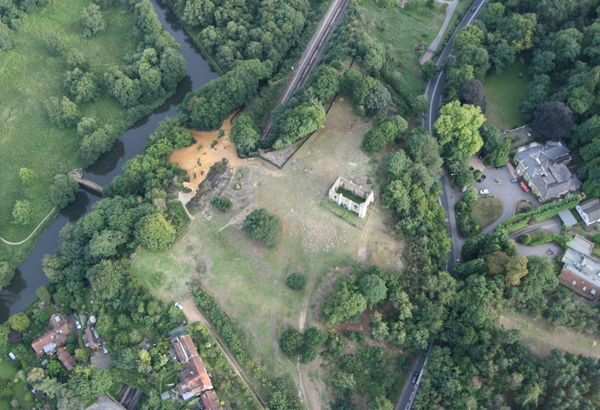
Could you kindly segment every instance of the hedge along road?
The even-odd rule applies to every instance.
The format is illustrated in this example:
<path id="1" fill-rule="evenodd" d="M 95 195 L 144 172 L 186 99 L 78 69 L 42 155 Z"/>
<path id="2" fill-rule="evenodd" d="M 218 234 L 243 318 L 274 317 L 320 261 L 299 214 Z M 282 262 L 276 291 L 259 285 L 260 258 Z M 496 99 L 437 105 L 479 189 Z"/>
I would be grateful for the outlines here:
<path id="1" fill-rule="evenodd" d="M 100 157 L 97 162 L 85 170 L 89 179 L 103 186 L 108 185 L 115 176 L 122 174 L 122 168 L 126 161 L 141 153 L 149 135 L 155 130 L 159 122 L 167 117 L 177 115 L 177 108 L 187 93 L 218 77 L 218 73 L 213 70 L 200 51 L 189 37 L 170 8 L 158 0 L 150 0 L 161 23 L 181 46 L 180 53 L 185 58 L 188 68 L 186 77 L 181 81 L 172 97 L 146 117 L 139 121 L 131 128 L 121 135 L 111 150 Z M 55 253 L 61 228 L 68 223 L 74 224 L 91 209 L 94 203 L 101 199 L 101 195 L 86 189 L 80 189 L 75 201 L 59 212 L 57 218 L 47 227 L 42 230 L 34 248 L 24 262 L 17 268 L 15 276 L 8 287 L 0 290 L 0 323 L 5 322 L 10 315 L 17 313 L 28 307 L 36 297 L 36 289 L 48 282 L 43 272 L 41 262 L 44 255 Z M 16 246 L 3 239 L 0 246 Z"/>
<path id="2" fill-rule="evenodd" d="M 56 207 L 53 207 L 49 213 L 47 215 L 38 225 L 28 237 L 23 240 L 19 242 L 12 242 L 8 241 L 0 236 L 0 241 L 4 242 L 5 244 L 13 246 L 20 245 L 24 243 L 30 239 L 42 225 L 51 215 L 54 211 L 55 211 Z"/>

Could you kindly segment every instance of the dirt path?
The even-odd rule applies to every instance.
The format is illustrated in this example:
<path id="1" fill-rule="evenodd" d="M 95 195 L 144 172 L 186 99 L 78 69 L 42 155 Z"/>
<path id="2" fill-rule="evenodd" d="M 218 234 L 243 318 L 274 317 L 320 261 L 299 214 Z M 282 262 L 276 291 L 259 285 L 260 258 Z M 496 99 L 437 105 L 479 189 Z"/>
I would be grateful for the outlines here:
<path id="1" fill-rule="evenodd" d="M 55 211 L 56 207 L 53 207 L 52 209 L 47 215 L 38 225 L 28 237 L 23 240 L 19 242 L 12 242 L 8 241 L 1 237 L 0 236 L 0 241 L 1 241 L 8 245 L 15 246 L 20 245 L 24 243 L 30 239 L 37 231 L 42 225 L 51 215 L 54 211 Z"/>
<path id="2" fill-rule="evenodd" d="M 230 226 L 236 223 L 242 218 L 244 218 L 249 214 L 255 209 L 259 206 L 253 203 L 247 207 L 234 217 L 226 224 L 220 228 L 217 232 L 220 232 L 229 226 Z"/>
<path id="3" fill-rule="evenodd" d="M 266 406 L 265 402 L 246 376 L 233 355 L 228 349 L 216 331 L 198 309 L 192 297 L 182 300 L 183 311 L 189 323 L 201 322 L 205 327 L 213 336 L 231 367 L 244 383 L 263 410 Z"/>

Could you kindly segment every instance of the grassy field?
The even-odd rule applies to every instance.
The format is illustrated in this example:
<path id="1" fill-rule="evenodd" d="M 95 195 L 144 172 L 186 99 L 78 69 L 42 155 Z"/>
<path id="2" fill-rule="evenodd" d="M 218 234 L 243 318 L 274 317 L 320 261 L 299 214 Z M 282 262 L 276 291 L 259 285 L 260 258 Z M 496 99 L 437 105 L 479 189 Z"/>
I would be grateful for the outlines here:
<path id="1" fill-rule="evenodd" d="M 13 35 L 13 49 L 0 55 L 0 95 L 5 96 L 0 102 L 0 177 L 2 183 L 2 194 L 0 198 L 0 236 L 10 241 L 17 242 L 27 237 L 52 208 L 48 198 L 48 188 L 51 178 L 58 173 L 67 172 L 78 166 L 76 158 L 77 145 L 75 128 L 61 130 L 50 125 L 46 118 L 43 103 L 49 96 L 60 96 L 65 94 L 63 84 L 67 68 L 64 56 L 52 57 L 46 50 L 44 39 L 49 32 L 58 34 L 68 49 L 78 49 L 91 61 L 91 70 L 100 81 L 108 65 L 120 63 L 125 55 L 136 48 L 137 42 L 132 35 L 133 15 L 116 10 L 105 13 L 107 28 L 105 33 L 97 37 L 87 39 L 82 36 L 79 21 L 82 8 L 90 4 L 91 0 L 64 0 L 51 3 L 46 7 L 25 18 L 21 29 Z M 82 115 L 96 118 L 101 123 L 108 122 L 115 123 L 125 119 L 127 113 L 111 98 L 104 96 L 95 102 L 80 106 Z M 30 201 L 34 210 L 34 217 L 28 226 L 19 226 L 12 223 L 12 211 L 15 201 L 26 198 Z M 11 260 L 16 263 L 21 262 L 28 254 L 36 238 L 19 247 L 0 246 L 0 260 Z M 39 174 L 39 180 L 36 186 L 25 190 L 18 176 L 20 167 L 31 168 Z"/>
<path id="2" fill-rule="evenodd" d="M 363 29 L 367 31 L 369 35 L 379 40 L 394 59 L 390 66 L 397 66 L 404 77 L 408 89 L 414 94 L 423 93 L 424 85 L 420 76 L 420 69 L 418 52 L 421 43 L 425 42 L 429 32 L 434 31 L 439 31 L 440 22 L 437 29 L 432 29 L 414 20 L 414 16 L 409 17 L 401 8 L 381 9 L 373 0 L 366 0 L 361 3 L 360 8 L 363 19 Z M 437 17 L 432 17 L 433 21 L 437 21 Z M 437 8 L 434 14 L 432 15 L 437 16 Z M 422 18 L 423 22 L 428 19 Z"/>
<path id="3" fill-rule="evenodd" d="M 485 115 L 488 122 L 494 125 L 501 131 L 515 128 L 524 125 L 525 123 L 521 116 L 518 106 L 527 96 L 526 84 L 532 80 L 531 76 L 527 72 L 527 67 L 517 59 L 514 63 L 505 70 L 502 75 L 488 76 L 483 82 L 487 100 L 487 111 Z"/>
<path id="4" fill-rule="evenodd" d="M 430 44 L 435 38 L 439 32 L 445 18 L 446 8 L 445 4 L 434 3 L 434 7 L 431 9 L 426 6 L 426 0 L 411 0 L 405 7 L 404 9 L 398 8 L 400 12 L 421 24 L 429 28 L 429 31 L 425 38 L 425 43 Z"/>
<path id="5" fill-rule="evenodd" d="M 29 401 L 25 399 L 25 393 L 29 391 L 25 382 L 19 380 L 13 387 L 13 397 L 4 399 L 0 399 L 0 410 L 8 410 L 13 409 L 10 404 L 12 399 L 16 398 L 19 403 L 21 409 L 30 409 L 34 407 L 36 401 Z M 0 366 L 0 382 L 4 385 L 8 382 L 13 382 L 17 372 L 10 363 L 11 360 L 6 356 L 1 359 Z"/>
<path id="6" fill-rule="evenodd" d="M 330 291 L 332 281 L 341 274 L 356 261 L 396 270 L 402 267 L 401 257 L 403 246 L 385 232 L 390 213 L 380 207 L 377 196 L 367 223 L 361 232 L 318 204 L 338 176 L 343 176 L 368 188 L 366 181 L 374 171 L 369 164 L 369 158 L 360 150 L 363 134 L 372 127 L 354 114 L 348 97 L 338 97 L 328 115 L 326 125 L 308 140 L 282 170 L 267 169 L 250 165 L 257 161 L 249 161 L 234 171 L 243 173 L 241 180 L 233 179 L 223 194 L 232 199 L 233 207 L 224 214 L 208 203 L 203 211 L 196 214 L 185 237 L 168 252 L 154 253 L 140 250 L 133 264 L 133 273 L 149 284 L 157 272 L 164 272 L 166 280 L 162 286 L 154 286 L 156 294 L 168 300 L 182 300 L 189 297 L 187 282 L 199 276 L 206 287 L 217 299 L 223 308 L 235 321 L 245 336 L 253 357 L 272 372 L 286 371 L 297 380 L 296 364 L 281 355 L 276 347 L 279 336 L 286 326 L 297 328 L 317 325 L 319 306 L 325 293 Z M 268 250 L 260 240 L 249 240 L 240 229 L 245 216 L 255 208 L 263 208 L 280 217 L 282 228 L 277 237 L 277 247 Z M 304 292 L 293 292 L 285 286 L 285 278 L 294 271 L 307 275 L 308 282 Z M 241 185 L 240 191 L 232 188 L 237 182 Z M 307 393 L 323 388 L 306 388 Z M 311 385 L 321 379 L 311 377 Z M 322 374 L 320 368 L 315 365 L 317 374 Z M 324 409 L 324 404 L 311 407 Z"/>
<path id="7" fill-rule="evenodd" d="M 483 229 L 488 226 L 500 217 L 503 211 L 503 205 L 501 200 L 494 197 L 480 197 L 472 206 L 471 216 L 478 224 Z"/>
<path id="8" fill-rule="evenodd" d="M 600 334 L 596 333 L 589 335 L 571 330 L 556 330 L 552 329 L 547 321 L 541 318 L 535 319 L 526 315 L 515 312 L 504 312 L 500 319 L 500 324 L 506 329 L 519 329 L 522 334 L 522 339 L 532 353 L 536 356 L 543 358 L 548 357 L 552 349 L 557 348 L 576 354 L 580 354 L 590 357 L 600 357 L 600 345 L 597 344 Z"/>

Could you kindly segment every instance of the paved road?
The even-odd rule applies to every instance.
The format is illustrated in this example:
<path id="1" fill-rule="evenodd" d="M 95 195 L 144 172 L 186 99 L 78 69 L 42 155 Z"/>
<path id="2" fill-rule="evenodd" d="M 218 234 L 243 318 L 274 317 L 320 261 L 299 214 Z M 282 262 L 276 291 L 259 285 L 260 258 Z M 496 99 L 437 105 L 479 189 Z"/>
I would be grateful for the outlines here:
<path id="1" fill-rule="evenodd" d="M 447 28 L 457 5 L 458 5 L 458 0 L 453 0 L 449 2 L 441 0 L 434 0 L 438 3 L 443 4 L 447 4 L 445 20 L 444 21 L 437 36 L 427 48 L 426 52 L 420 57 L 419 62 L 422 65 L 427 61 L 431 60 L 434 56 L 438 49 L 439 45 L 445 34 Z"/>
<path id="2" fill-rule="evenodd" d="M 445 210 L 447 215 L 446 223 L 449 234 L 453 239 L 453 244 L 447 264 L 447 270 L 449 270 L 457 260 L 463 241 L 460 240 L 456 230 L 456 223 L 454 215 L 454 194 L 450 186 L 447 176 L 443 174 L 442 179 L 442 194 L 440 197 L 440 203 Z M 416 394 L 427 358 L 427 353 L 421 353 L 413 366 L 407 382 L 396 405 L 395 410 L 409 410 Z M 442 92 L 445 80 L 445 73 L 441 71 L 430 79 L 426 92 L 430 102 L 430 108 L 429 113 L 424 115 L 424 127 L 432 132 L 432 126 L 439 116 L 439 109 L 441 105 L 442 97 Z M 441 65 L 448 57 L 452 50 L 452 43 L 457 32 L 461 29 L 470 24 L 485 4 L 487 0 L 476 0 L 470 8 L 476 7 L 475 13 L 470 11 L 466 14 L 442 52 L 440 58 L 436 64 L 439 69 Z M 419 379 L 415 385 L 410 384 L 410 379 L 415 371 L 419 372 Z"/>

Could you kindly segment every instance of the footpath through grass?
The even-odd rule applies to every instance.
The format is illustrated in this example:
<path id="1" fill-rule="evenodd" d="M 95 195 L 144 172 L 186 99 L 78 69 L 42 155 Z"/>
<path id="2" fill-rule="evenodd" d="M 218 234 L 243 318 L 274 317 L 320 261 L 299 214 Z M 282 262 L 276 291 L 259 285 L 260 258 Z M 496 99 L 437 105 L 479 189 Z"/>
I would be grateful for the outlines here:
<path id="1" fill-rule="evenodd" d="M 487 111 L 485 115 L 488 122 L 496 126 L 501 132 L 510 129 L 525 125 L 525 123 L 517 106 L 526 98 L 527 94 L 526 86 L 532 79 L 527 70 L 527 66 L 520 62 L 518 59 L 500 75 L 496 75 L 488 76 L 483 82 L 487 100 Z"/>
<path id="2" fill-rule="evenodd" d="M 113 8 L 104 14 L 107 25 L 107 31 L 98 37 L 84 38 L 79 22 L 83 7 L 90 5 L 91 0 L 61 0 L 50 4 L 24 19 L 22 27 L 12 35 L 13 49 L 0 54 L 0 93 L 4 98 L 0 99 L 0 180 L 2 184 L 2 193 L 0 197 L 0 235 L 9 241 L 17 242 L 27 237 L 52 208 L 48 195 L 50 181 L 57 173 L 65 173 L 78 166 L 76 158 L 77 149 L 76 128 L 61 130 L 49 124 L 42 103 L 51 96 L 59 97 L 65 94 L 63 83 L 67 69 L 64 56 L 54 57 L 49 54 L 45 45 L 45 40 L 49 33 L 56 33 L 66 45 L 67 50 L 78 49 L 91 62 L 91 70 L 102 85 L 103 74 L 108 66 L 121 63 L 124 56 L 135 49 L 137 42 L 133 35 L 134 16 Z M 78 106 L 82 115 L 95 118 L 101 124 L 106 122 L 114 124 L 126 119 L 126 111 L 108 95 L 104 95 L 94 102 Z M 23 245 L 11 247 L 1 244 L 0 249 L 0 260 L 8 260 L 15 264 L 22 262 L 35 244 L 37 235 Z M 31 202 L 34 214 L 29 225 L 21 226 L 12 223 L 12 210 L 16 200 L 26 199 Z M 40 178 L 35 186 L 25 190 L 18 176 L 20 167 L 32 168 Z"/>

